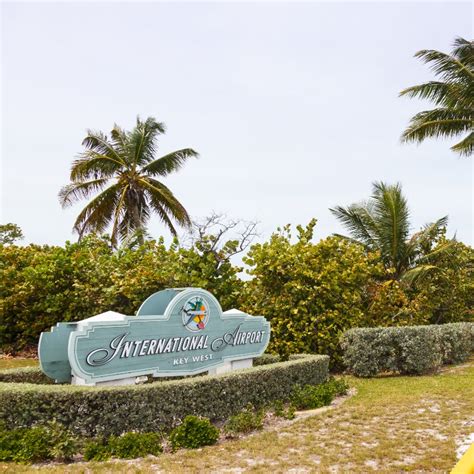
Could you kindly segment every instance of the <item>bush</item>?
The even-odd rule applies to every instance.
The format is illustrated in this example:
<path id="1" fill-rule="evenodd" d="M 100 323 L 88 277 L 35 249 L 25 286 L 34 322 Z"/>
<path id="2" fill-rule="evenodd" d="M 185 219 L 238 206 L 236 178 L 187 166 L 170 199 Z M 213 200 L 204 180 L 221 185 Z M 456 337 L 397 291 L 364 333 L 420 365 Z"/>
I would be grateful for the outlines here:
<path id="1" fill-rule="evenodd" d="M 149 455 L 157 456 L 163 452 L 160 435 L 152 432 L 146 433 L 129 432 L 117 437 L 113 435 L 110 437 L 108 442 L 111 452 L 114 457 L 125 459 L 132 459 Z"/>
<path id="2" fill-rule="evenodd" d="M 473 323 L 451 323 L 453 324 L 404 327 L 374 328 L 358 328 L 349 330 L 344 334 L 341 342 L 344 352 L 344 361 L 348 370 L 358 376 L 369 377 L 382 372 L 397 372 L 401 374 L 420 374 L 429 373 L 438 369 L 443 363 L 460 362 L 466 359 L 472 349 L 470 335 Z"/>
<path id="3" fill-rule="evenodd" d="M 286 408 L 285 405 L 283 401 L 279 400 L 278 400 L 274 403 L 273 408 L 273 412 L 275 416 L 291 420 L 295 418 L 295 409 L 294 405 L 290 403 Z"/>
<path id="4" fill-rule="evenodd" d="M 0 461 L 26 462 L 25 463 L 44 461 L 53 459 L 61 461 L 66 461 L 72 459 L 73 455 L 77 452 L 78 446 L 77 440 L 66 430 L 56 422 L 52 422 L 45 426 L 37 426 L 30 428 L 23 428 L 11 430 L 0 430 Z"/>
<path id="5" fill-rule="evenodd" d="M 163 240 L 151 241 L 136 249 L 123 248 L 114 253 L 107 238 L 88 236 L 76 243 L 67 242 L 64 247 L 31 245 L 27 246 L 0 245 L 0 296 L 2 316 L 0 320 L 0 350 L 15 352 L 29 345 L 37 345 L 41 331 L 48 330 L 58 322 L 77 321 L 111 309 L 126 314 L 134 314 L 144 300 L 153 293 L 166 288 L 179 287 L 200 287 L 209 291 L 218 299 L 225 310 L 237 306 L 236 299 L 242 284 L 237 275 L 241 268 L 232 265 L 228 258 L 233 249 L 232 245 L 224 247 L 221 252 L 215 252 L 211 242 L 200 242 L 200 247 L 180 248 L 175 241 L 167 247 Z"/>
<path id="6" fill-rule="evenodd" d="M 109 460 L 112 455 L 110 447 L 104 438 L 102 438 L 97 440 L 93 440 L 86 443 L 84 450 L 84 461 L 96 461 L 100 462 Z"/>
<path id="7" fill-rule="evenodd" d="M 262 409 L 257 411 L 255 409 L 252 405 L 248 405 L 246 408 L 239 413 L 229 418 L 225 425 L 225 429 L 226 433 L 233 434 L 244 433 L 248 433 L 255 430 L 259 430 L 263 428 L 263 422 L 265 414 Z"/>
<path id="8" fill-rule="evenodd" d="M 349 387 L 346 381 L 342 379 L 336 379 L 332 378 L 323 384 L 315 385 L 295 386 L 290 399 L 293 406 L 300 410 L 313 409 L 319 408 L 330 404 L 335 397 L 341 395 L 346 394 Z"/>
<path id="9" fill-rule="evenodd" d="M 296 386 L 291 397 L 291 402 L 295 407 L 296 409 L 301 410 L 315 409 L 331 404 L 333 397 L 333 393 L 322 384 L 317 386 L 310 385 L 300 386 Z"/>
<path id="10" fill-rule="evenodd" d="M 441 340 L 442 352 L 442 364 L 452 364 L 462 362 L 466 360 L 474 349 L 472 337 L 474 333 L 474 323 L 451 323 L 437 326 Z"/>
<path id="11" fill-rule="evenodd" d="M 206 418 L 202 418 L 192 415 L 186 416 L 181 424 L 172 430 L 170 434 L 169 440 L 173 450 L 181 448 L 188 448 L 193 449 L 208 445 L 212 445 L 216 443 L 219 437 L 219 430 L 211 424 L 210 420 Z"/>
<path id="12" fill-rule="evenodd" d="M 373 278 L 381 273 L 383 269 L 376 254 L 367 254 L 361 246 L 339 237 L 329 237 L 317 243 L 312 242 L 315 219 L 305 228 L 298 226 L 297 242 L 293 243 L 289 225 L 273 235 L 269 241 L 252 247 L 244 261 L 251 267 L 250 273 L 254 278 L 246 283 L 243 309 L 251 314 L 264 315 L 272 324 L 272 336 L 268 351 L 277 353 L 284 358 L 296 353 L 309 353 L 328 354 L 331 358 L 331 366 L 337 368 L 341 366 L 341 351 L 339 345 L 339 337 L 345 330 L 362 324 L 366 308 L 368 288 Z"/>
<path id="13" fill-rule="evenodd" d="M 324 382 L 328 376 L 328 356 L 307 355 L 296 357 L 290 361 L 264 365 L 216 376 L 202 376 L 173 381 L 159 382 L 134 386 L 98 387 L 85 387 L 66 385 L 38 385 L 23 383 L 0 383 L 0 421 L 9 429 L 44 424 L 53 418 L 76 434 L 88 437 L 116 435 L 130 431 L 150 432 L 154 431 L 167 432 L 187 415 L 194 414 L 216 421 L 223 421 L 238 413 L 250 403 L 258 409 L 275 401 L 288 399 L 295 384 L 316 384 Z"/>

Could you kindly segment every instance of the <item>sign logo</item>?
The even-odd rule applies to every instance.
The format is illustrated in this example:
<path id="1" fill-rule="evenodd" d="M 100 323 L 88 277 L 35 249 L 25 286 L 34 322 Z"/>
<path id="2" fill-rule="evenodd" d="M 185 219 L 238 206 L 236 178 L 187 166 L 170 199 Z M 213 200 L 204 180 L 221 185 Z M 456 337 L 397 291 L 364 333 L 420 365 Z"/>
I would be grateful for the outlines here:
<path id="1" fill-rule="evenodd" d="M 197 332 L 203 330 L 206 326 L 209 319 L 209 313 L 208 306 L 203 297 L 198 296 L 188 299 L 185 303 L 181 311 L 183 324 L 189 331 L 193 332 Z"/>

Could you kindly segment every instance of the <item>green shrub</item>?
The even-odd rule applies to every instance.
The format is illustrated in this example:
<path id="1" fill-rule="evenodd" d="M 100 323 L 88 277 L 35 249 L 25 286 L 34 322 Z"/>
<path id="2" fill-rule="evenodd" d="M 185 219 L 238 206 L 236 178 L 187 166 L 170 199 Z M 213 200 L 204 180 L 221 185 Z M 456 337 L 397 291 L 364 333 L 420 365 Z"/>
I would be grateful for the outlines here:
<path id="1" fill-rule="evenodd" d="M 0 431 L 0 462 L 13 461 L 15 457 L 16 453 L 18 453 L 22 447 L 23 437 L 27 429 L 6 430 L 2 429 Z"/>
<path id="2" fill-rule="evenodd" d="M 108 442 L 111 452 L 114 457 L 126 459 L 132 459 L 149 455 L 157 456 L 163 452 L 160 435 L 152 432 L 148 433 L 143 433 L 129 432 L 117 437 L 113 435 L 110 437 Z"/>
<path id="3" fill-rule="evenodd" d="M 342 395 L 346 394 L 349 388 L 347 382 L 343 379 L 330 378 L 327 382 L 317 385 L 306 385 L 302 387 L 298 385 L 294 388 L 290 399 L 293 406 L 300 410 L 313 409 L 319 408 L 323 406 L 329 405 L 336 396 Z"/>
<path id="4" fill-rule="evenodd" d="M 298 385 L 295 387 L 291 396 L 291 402 L 295 407 L 296 409 L 301 410 L 316 409 L 328 405 L 332 402 L 334 396 L 332 391 L 324 384 L 315 386 L 311 385 L 306 385 L 302 387 Z"/>
<path id="5" fill-rule="evenodd" d="M 474 330 L 474 323 L 451 323 L 438 326 L 439 335 L 441 339 L 442 353 L 442 364 L 452 364 L 462 362 L 466 360 L 474 349 L 472 345 L 472 335 L 471 330 Z"/>
<path id="6" fill-rule="evenodd" d="M 172 430 L 169 437 L 169 440 L 173 450 L 184 448 L 195 449 L 203 446 L 212 445 L 216 443 L 219 437 L 219 430 L 211 424 L 210 420 L 206 418 L 201 418 L 193 415 L 189 415 L 184 418 L 182 423 Z"/>
<path id="7" fill-rule="evenodd" d="M 84 461 L 106 461 L 110 459 L 112 455 L 110 447 L 104 438 L 102 438 L 97 440 L 93 440 L 86 443 L 84 450 Z"/>
<path id="8" fill-rule="evenodd" d="M 225 426 L 225 431 L 229 434 L 248 433 L 255 430 L 259 430 L 263 428 L 263 422 L 265 414 L 263 409 L 257 410 L 251 405 L 249 405 L 239 413 L 230 417 Z"/>
<path id="9" fill-rule="evenodd" d="M 295 418 L 295 409 L 294 405 L 290 403 L 286 408 L 285 405 L 283 401 L 282 400 L 278 400 L 274 403 L 273 408 L 273 412 L 275 416 L 291 420 Z"/>
<path id="10" fill-rule="evenodd" d="M 35 462 L 53 459 L 52 449 L 52 441 L 50 435 L 45 427 L 35 427 L 24 430 L 18 450 L 13 457 L 13 461 L 20 462 Z"/>
<path id="11" fill-rule="evenodd" d="M 329 237 L 316 243 L 312 242 L 316 220 L 312 220 L 306 228 L 299 225 L 296 243 L 292 237 L 289 225 L 272 235 L 268 242 L 253 245 L 244 260 L 254 278 L 246 283 L 242 309 L 252 314 L 264 315 L 272 324 L 272 336 L 268 350 L 286 358 L 291 354 L 304 353 L 329 354 L 333 369 L 341 366 L 340 334 L 351 327 L 361 325 L 366 311 L 368 290 L 374 278 L 384 271 L 376 255 L 365 252 L 363 247 L 340 237 Z"/>
<path id="12" fill-rule="evenodd" d="M 78 450 L 78 442 L 65 428 L 56 422 L 51 422 L 44 426 L 37 426 L 30 428 L 23 428 L 10 430 L 0 429 L 0 461 L 12 461 L 26 463 L 44 461 L 54 459 L 60 461 L 69 461 Z"/>
<path id="13" fill-rule="evenodd" d="M 124 248 L 115 253 L 106 238 L 88 236 L 76 243 L 67 242 L 64 247 L 31 245 L 26 246 L 0 245 L 0 298 L 2 305 L 2 317 L 0 321 L 0 350 L 15 352 L 29 345 L 37 345 L 41 331 L 48 330 L 58 322 L 77 321 L 108 310 L 112 310 L 133 315 L 144 300 L 154 292 L 167 288 L 188 286 L 205 288 L 217 297 L 224 309 L 238 306 L 236 299 L 243 282 L 237 277 L 240 268 L 232 264 L 227 257 L 235 250 L 236 240 L 232 246 L 227 244 L 218 253 L 213 243 L 204 236 L 202 241 L 190 248 L 181 248 L 174 242 L 168 247 L 163 240 L 151 241 L 136 249 Z"/>
<path id="14" fill-rule="evenodd" d="M 22 383 L 0 383 L 0 424 L 3 420 L 7 429 L 26 427 L 38 424 L 46 424 L 52 417 L 75 434 L 88 437 L 116 434 L 132 431 L 150 432 L 154 431 L 167 432 L 187 415 L 194 414 L 216 421 L 226 421 L 229 417 L 238 413 L 249 403 L 259 409 L 275 401 L 288 399 L 295 384 L 316 384 L 324 382 L 328 376 L 328 356 L 305 355 L 296 357 L 286 362 L 263 365 L 240 371 L 232 372 L 216 376 L 201 376 L 173 381 L 157 382 L 135 386 L 97 387 L 85 387 L 66 385 L 38 385 Z"/>
<path id="15" fill-rule="evenodd" d="M 54 420 L 54 421 L 47 423 L 45 427 L 46 427 L 50 441 L 50 451 L 53 459 L 60 461 L 70 461 L 79 449 L 79 440 L 71 434 L 63 425 Z"/>
<path id="16" fill-rule="evenodd" d="M 334 399 L 334 397 L 343 395 L 347 394 L 350 387 L 349 386 L 346 380 L 342 378 L 338 378 L 330 377 L 328 381 L 323 384 L 332 395 Z"/>
<path id="17" fill-rule="evenodd" d="M 344 362 L 349 371 L 358 376 L 369 377 L 382 372 L 397 372 L 401 374 L 424 374 L 437 370 L 443 363 L 460 362 L 466 359 L 469 355 L 470 333 L 473 323 L 451 323 L 453 324 L 403 327 L 375 328 L 358 328 L 347 331 L 342 338 L 341 345 L 344 351 Z"/>

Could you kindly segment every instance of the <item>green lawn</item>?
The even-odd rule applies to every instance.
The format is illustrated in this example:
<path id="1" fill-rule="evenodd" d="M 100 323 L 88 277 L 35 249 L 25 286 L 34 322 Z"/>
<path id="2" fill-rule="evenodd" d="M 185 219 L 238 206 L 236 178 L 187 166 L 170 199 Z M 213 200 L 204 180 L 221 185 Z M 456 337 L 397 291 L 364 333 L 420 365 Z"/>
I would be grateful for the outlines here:
<path id="1" fill-rule="evenodd" d="M 410 471 L 421 472 L 449 472 L 456 462 L 456 442 L 465 439 L 474 429 L 474 359 L 465 364 L 448 368 L 438 375 L 414 377 L 384 377 L 369 379 L 349 378 L 351 385 L 357 389 L 357 394 L 334 409 L 241 439 L 223 442 L 216 446 L 193 451 L 182 451 L 140 461 L 96 463 L 85 463 L 70 465 L 43 466 L 39 469 L 60 472 L 241 472 L 328 472 L 354 473 L 381 472 L 394 473 Z M 29 467 L 0 464 L 0 472 L 26 472 Z"/>

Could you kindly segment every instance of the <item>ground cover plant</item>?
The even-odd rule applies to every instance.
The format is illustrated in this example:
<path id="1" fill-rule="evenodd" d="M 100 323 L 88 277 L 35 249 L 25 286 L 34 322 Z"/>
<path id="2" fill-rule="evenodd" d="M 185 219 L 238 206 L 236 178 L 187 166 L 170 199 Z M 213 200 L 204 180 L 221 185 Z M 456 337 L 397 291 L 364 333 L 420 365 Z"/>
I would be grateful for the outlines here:
<path id="1" fill-rule="evenodd" d="M 88 441 L 85 446 L 84 451 L 84 459 L 87 461 L 105 461 L 113 457 L 124 459 L 132 459 L 152 455 L 157 456 L 163 452 L 162 444 L 163 438 L 159 433 L 144 433 L 128 432 L 118 436 L 111 435 L 108 439 L 102 438 Z"/>
<path id="2" fill-rule="evenodd" d="M 245 434 L 255 430 L 259 430 L 263 428 L 263 425 L 265 413 L 263 409 L 257 410 L 250 404 L 239 413 L 229 418 L 224 427 L 226 433 L 230 435 L 235 435 L 241 433 Z M 280 413 L 284 413 L 282 409 Z"/>

